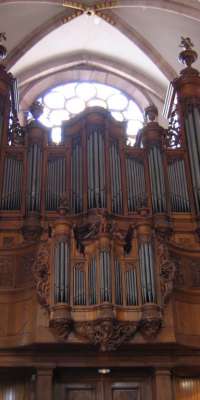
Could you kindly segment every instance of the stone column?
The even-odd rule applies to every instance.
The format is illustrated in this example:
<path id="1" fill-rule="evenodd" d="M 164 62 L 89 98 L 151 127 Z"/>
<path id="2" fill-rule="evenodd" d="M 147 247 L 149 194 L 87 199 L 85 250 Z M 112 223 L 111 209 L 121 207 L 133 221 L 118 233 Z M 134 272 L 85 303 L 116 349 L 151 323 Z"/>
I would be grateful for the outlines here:
<path id="1" fill-rule="evenodd" d="M 52 400 L 53 398 L 53 369 L 47 369 L 42 368 L 37 370 L 36 390 L 36 400 Z"/>
<path id="2" fill-rule="evenodd" d="M 172 380 L 171 374 L 170 370 L 166 369 L 157 369 L 155 372 L 155 400 L 173 400 Z"/>

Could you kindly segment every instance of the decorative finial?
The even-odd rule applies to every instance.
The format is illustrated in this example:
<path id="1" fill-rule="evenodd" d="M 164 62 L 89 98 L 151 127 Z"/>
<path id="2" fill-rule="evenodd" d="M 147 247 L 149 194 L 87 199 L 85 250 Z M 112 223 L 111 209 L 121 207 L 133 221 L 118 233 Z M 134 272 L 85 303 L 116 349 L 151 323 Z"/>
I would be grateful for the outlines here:
<path id="1" fill-rule="evenodd" d="M 193 49 L 194 46 L 190 38 L 189 37 L 183 38 L 185 37 L 181 37 L 181 42 L 179 46 L 180 47 L 184 49 L 179 55 L 179 60 L 182 64 L 186 65 L 186 70 L 189 69 L 191 69 L 191 65 L 197 60 L 198 56 L 197 52 L 194 50 Z"/>
<path id="2" fill-rule="evenodd" d="M 145 119 L 147 123 L 152 122 L 154 122 L 158 116 L 158 111 L 157 107 L 153 104 L 149 105 L 146 109 L 145 107 Z"/>
<path id="3" fill-rule="evenodd" d="M 42 104 L 37 100 L 35 101 L 34 101 L 30 108 L 30 111 L 32 115 L 35 120 L 38 120 L 40 116 L 41 116 L 43 112 L 43 108 L 44 108 Z"/>
<path id="4" fill-rule="evenodd" d="M 6 58 L 7 54 L 7 50 L 5 46 L 2 44 L 1 44 L 2 42 L 7 40 L 6 33 L 4 32 L 0 32 L 0 61 L 2 61 Z"/>
<path id="5" fill-rule="evenodd" d="M 189 37 L 183 38 L 185 37 L 181 36 L 181 42 L 179 46 L 180 47 L 185 49 L 183 50 L 191 50 L 194 46 L 194 45 Z"/>

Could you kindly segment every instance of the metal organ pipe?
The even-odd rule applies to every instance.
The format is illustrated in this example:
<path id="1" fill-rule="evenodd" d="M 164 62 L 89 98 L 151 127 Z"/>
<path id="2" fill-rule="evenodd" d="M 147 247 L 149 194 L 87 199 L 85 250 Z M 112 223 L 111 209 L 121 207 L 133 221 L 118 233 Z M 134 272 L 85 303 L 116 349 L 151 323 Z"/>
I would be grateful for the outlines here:
<path id="1" fill-rule="evenodd" d="M 23 161 L 15 158 L 6 157 L 4 163 L 3 188 L 2 186 L 1 210 L 19 210 L 21 207 L 22 182 L 23 170 Z"/>
<path id="2" fill-rule="evenodd" d="M 146 241 L 148 242 L 143 242 L 140 244 L 139 251 L 139 257 L 140 273 L 141 277 L 142 297 L 142 302 L 144 303 L 155 302 L 156 300 L 155 287 L 154 266 L 154 258 L 153 254 L 152 245 L 150 241 Z"/>
<path id="3" fill-rule="evenodd" d="M 122 277 L 121 266 L 119 261 L 116 257 L 114 260 L 114 270 L 115 288 L 115 303 L 119 305 L 122 305 L 123 303 L 122 284 Z"/>
<path id="4" fill-rule="evenodd" d="M 82 264 L 76 264 L 74 267 L 74 304 L 77 305 L 85 305 L 86 303 L 86 287 L 85 276 L 85 272 L 86 271 L 82 270 Z"/>
<path id="5" fill-rule="evenodd" d="M 35 143 L 30 145 L 28 155 L 28 211 L 40 211 L 41 186 L 42 163 L 42 151 L 41 146 Z"/>
<path id="6" fill-rule="evenodd" d="M 105 167 L 104 144 L 104 138 L 101 129 L 98 127 L 94 127 L 91 131 L 88 137 L 87 148 L 87 155 L 88 177 L 88 208 L 106 208 L 105 183 Z"/>
<path id="7" fill-rule="evenodd" d="M 136 276 L 136 272 L 133 266 L 131 264 L 129 267 L 128 265 L 128 269 L 125 273 L 125 277 L 126 293 L 126 304 L 129 305 L 137 305 L 138 303 L 137 284 Z"/>
<path id="8" fill-rule="evenodd" d="M 168 165 L 168 172 L 169 186 L 170 192 L 171 206 L 171 210 L 174 212 L 190 212 L 191 208 L 190 207 L 189 199 L 185 169 L 184 160 L 175 160 Z"/>
<path id="9" fill-rule="evenodd" d="M 65 158 L 63 157 L 53 159 L 49 159 L 47 165 L 47 180 L 46 187 L 45 206 L 47 210 L 57 210 L 59 205 L 60 198 L 62 194 L 66 192 L 66 169 Z"/>
<path id="10" fill-rule="evenodd" d="M 111 300 L 111 267 L 110 252 L 107 250 L 103 250 L 101 251 L 100 252 L 100 298 L 101 302 L 110 302 Z"/>
<path id="11" fill-rule="evenodd" d="M 96 257 L 93 257 L 90 262 L 89 265 L 89 272 L 88 276 L 89 282 L 88 281 L 89 294 L 89 304 L 91 304 L 92 305 L 97 303 L 97 295 L 96 291 L 97 277 L 97 264 Z"/>
<path id="12" fill-rule="evenodd" d="M 144 167 L 143 163 L 138 161 L 138 160 L 133 157 L 128 157 L 126 160 L 127 179 L 128 197 L 128 210 L 129 212 L 133 212 L 135 211 L 139 208 L 145 205 L 146 201 L 146 189 L 145 184 Z"/>
<path id="13" fill-rule="evenodd" d="M 82 169 L 83 171 L 82 164 L 82 149 L 80 141 L 80 138 L 73 140 L 72 148 L 71 169 L 71 191 L 72 189 L 71 196 L 71 207 L 74 212 L 75 213 L 79 213 L 83 211 L 83 184 Z"/>
<path id="14" fill-rule="evenodd" d="M 112 203 L 112 211 L 117 214 L 121 214 L 122 212 L 122 195 L 121 174 L 121 168 L 118 144 L 117 142 L 113 142 L 110 147 L 110 159 L 111 179 L 111 183 Z"/>
<path id="15" fill-rule="evenodd" d="M 55 248 L 54 257 L 54 265 L 55 287 L 55 292 L 54 290 L 55 298 L 55 303 L 69 303 L 70 274 L 69 250 L 69 244 L 65 241 L 60 241 L 56 244 Z"/>
<path id="16" fill-rule="evenodd" d="M 200 210 L 200 140 L 198 136 L 199 134 L 199 128 L 200 124 L 199 120 L 200 118 L 200 114 L 198 108 L 194 105 L 189 108 L 186 114 L 185 121 L 186 135 L 188 144 L 189 156 L 190 163 L 192 176 L 193 188 L 194 192 L 195 202 L 196 209 L 199 214 Z"/>
<path id="17" fill-rule="evenodd" d="M 148 159 L 150 174 L 151 187 L 152 195 L 153 211 L 156 212 L 164 212 L 166 209 L 165 187 L 164 180 L 164 175 L 162 159 L 160 147 L 154 146 L 149 150 Z"/>

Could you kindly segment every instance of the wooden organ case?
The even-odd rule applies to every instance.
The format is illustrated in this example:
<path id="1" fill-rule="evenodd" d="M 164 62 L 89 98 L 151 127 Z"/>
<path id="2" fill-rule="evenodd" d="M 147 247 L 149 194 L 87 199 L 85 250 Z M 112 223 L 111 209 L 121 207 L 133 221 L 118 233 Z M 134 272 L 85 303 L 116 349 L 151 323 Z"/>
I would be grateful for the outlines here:
<path id="1" fill-rule="evenodd" d="M 63 123 L 61 144 L 56 145 L 51 141 L 49 131 L 37 120 L 42 110 L 37 102 L 32 107 L 33 120 L 22 129 L 17 119 L 15 81 L 0 64 L 0 139 L 1 143 L 0 214 L 0 369 L 4 370 L 21 367 L 32 388 L 32 398 L 43 399 L 105 399 L 123 400 L 184 398 L 184 390 L 174 389 L 182 381 L 200 375 L 200 242 L 199 211 L 200 207 L 200 75 L 192 66 L 197 56 L 189 40 L 184 38 L 180 57 L 186 67 L 171 85 L 168 94 L 165 109 L 169 122 L 169 129 L 164 129 L 157 122 L 157 109 L 152 105 L 145 110 L 145 125 L 139 133 L 134 147 L 128 146 L 124 125 L 113 120 L 107 110 L 93 107 L 69 121 Z M 30 375 L 36 377 L 36 384 L 31 383 Z"/>

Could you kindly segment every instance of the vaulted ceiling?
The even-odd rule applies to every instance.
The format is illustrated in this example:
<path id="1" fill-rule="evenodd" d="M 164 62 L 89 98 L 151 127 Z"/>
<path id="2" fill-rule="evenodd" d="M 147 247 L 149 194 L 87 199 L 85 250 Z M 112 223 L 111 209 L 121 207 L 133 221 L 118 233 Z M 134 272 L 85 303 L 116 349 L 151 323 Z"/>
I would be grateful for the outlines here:
<path id="1" fill-rule="evenodd" d="M 144 98 L 155 103 L 161 108 L 169 81 L 175 77 L 181 68 L 177 60 L 181 35 L 191 37 L 197 51 L 200 46 L 200 0 L 143 0 L 89 1 L 83 0 L 78 2 L 55 0 L 46 1 L 42 0 L 0 0 L 0 31 L 7 33 L 7 47 L 8 51 L 7 66 L 19 80 L 22 103 L 25 108 L 42 91 L 55 84 L 68 80 L 97 80 L 117 86 L 137 97 L 141 105 L 145 105 Z M 105 6 L 105 10 L 98 9 L 98 17 L 93 13 L 96 5 Z"/>

